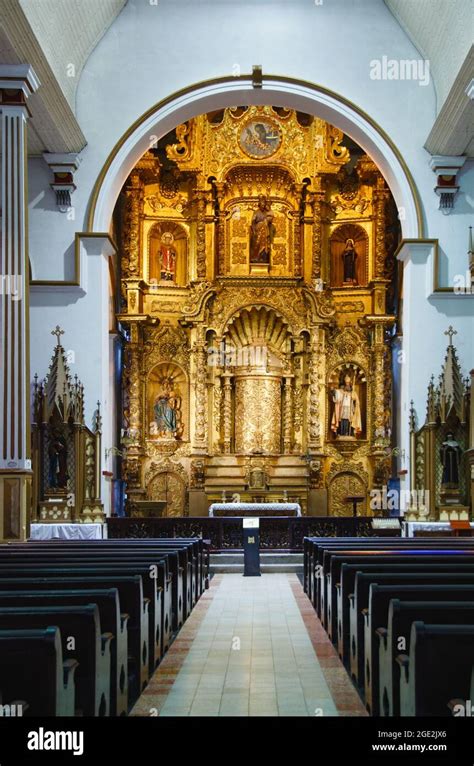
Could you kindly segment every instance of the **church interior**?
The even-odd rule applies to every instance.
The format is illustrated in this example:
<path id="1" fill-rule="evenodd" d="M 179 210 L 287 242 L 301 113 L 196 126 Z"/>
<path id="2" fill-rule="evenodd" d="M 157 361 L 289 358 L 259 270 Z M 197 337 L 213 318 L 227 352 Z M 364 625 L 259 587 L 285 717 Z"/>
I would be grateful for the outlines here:
<path id="1" fill-rule="evenodd" d="M 474 201 L 474 63 L 472 6 L 468 0 L 259 1 L 244 2 L 169 0 L 0 0 L 1 227 L 0 276 L 0 718 L 61 719 L 207 717 L 336 719 L 342 734 L 350 716 L 379 726 L 369 734 L 377 742 L 393 718 L 438 718 L 453 725 L 470 715 L 474 674 L 474 254 L 472 230 Z M 28 751 L 59 749 L 54 731 L 29 732 Z M 83 743 L 71 736 L 64 748 L 83 756 Z"/>

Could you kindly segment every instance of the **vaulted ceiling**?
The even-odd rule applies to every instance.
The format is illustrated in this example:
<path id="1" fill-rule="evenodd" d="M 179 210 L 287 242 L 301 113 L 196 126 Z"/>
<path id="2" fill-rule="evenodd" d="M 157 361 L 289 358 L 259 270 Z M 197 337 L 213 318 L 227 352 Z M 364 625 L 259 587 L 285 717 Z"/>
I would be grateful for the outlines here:
<path id="1" fill-rule="evenodd" d="M 75 116 L 75 97 L 82 69 L 93 49 L 125 5 L 126 0 L 35 0 L 1 0 L 0 33 L 0 64 L 28 63 L 32 65 L 41 83 L 40 89 L 31 98 L 30 104 L 34 117 L 29 126 L 29 154 L 40 154 L 44 151 L 59 152 L 79 152 L 87 143 Z"/>

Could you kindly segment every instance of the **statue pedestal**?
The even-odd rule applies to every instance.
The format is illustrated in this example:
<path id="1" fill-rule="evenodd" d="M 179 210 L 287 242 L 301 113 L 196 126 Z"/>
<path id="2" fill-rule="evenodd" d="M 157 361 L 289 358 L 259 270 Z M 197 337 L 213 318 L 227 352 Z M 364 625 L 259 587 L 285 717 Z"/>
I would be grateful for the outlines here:
<path id="1" fill-rule="evenodd" d="M 258 276 L 267 276 L 269 273 L 269 264 L 258 263 L 260 264 L 250 264 L 250 274 Z"/>
<path id="2" fill-rule="evenodd" d="M 442 506 L 452 506 L 461 505 L 460 498 L 460 490 L 456 487 L 451 488 L 449 487 L 442 487 L 440 493 L 441 502 Z"/>
<path id="3" fill-rule="evenodd" d="M 38 516 L 37 521 L 47 523 L 69 522 L 72 521 L 72 508 L 67 505 L 67 492 L 64 490 L 57 490 L 59 491 L 45 493 L 45 499 L 39 503 Z"/>

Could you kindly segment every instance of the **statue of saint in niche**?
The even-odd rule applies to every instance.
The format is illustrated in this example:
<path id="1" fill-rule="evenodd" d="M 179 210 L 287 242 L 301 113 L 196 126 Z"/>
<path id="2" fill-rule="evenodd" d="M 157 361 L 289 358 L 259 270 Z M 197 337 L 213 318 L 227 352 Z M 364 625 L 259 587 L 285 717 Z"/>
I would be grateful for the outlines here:
<path id="1" fill-rule="evenodd" d="M 440 458 L 443 468 L 441 487 L 452 488 L 459 488 L 459 470 L 462 451 L 460 445 L 454 438 L 454 434 L 448 432 L 445 440 L 442 444 L 440 450 Z"/>
<path id="2" fill-rule="evenodd" d="M 271 246 L 275 232 L 275 228 L 273 222 L 274 215 L 271 210 L 270 202 L 265 195 L 260 195 L 257 209 L 253 215 L 250 230 L 250 256 L 249 260 L 251 264 L 270 264 L 270 258 Z"/>
<path id="3" fill-rule="evenodd" d="M 161 243 L 159 251 L 160 275 L 160 280 L 170 282 L 175 282 L 176 270 L 176 250 L 173 245 L 174 238 L 172 232 L 164 232 L 161 237 Z"/>
<path id="4" fill-rule="evenodd" d="M 349 374 L 345 374 L 343 381 L 339 388 L 332 390 L 332 397 L 334 404 L 334 409 L 331 424 L 331 430 L 339 437 L 353 437 L 358 435 L 362 432 L 360 404 L 358 394 L 354 389 L 352 379 Z"/>
<path id="5" fill-rule="evenodd" d="M 154 406 L 154 422 L 152 430 L 152 434 L 162 438 L 171 437 L 180 439 L 183 432 L 183 427 L 181 413 L 181 398 L 178 386 L 173 385 L 173 380 L 170 378 L 165 378 L 162 382 L 161 388 L 155 399 Z"/>
<path id="6" fill-rule="evenodd" d="M 54 428 L 51 433 L 49 439 L 48 451 L 49 465 L 48 477 L 49 487 L 55 489 L 66 489 L 69 476 L 67 472 L 67 441 L 58 428 Z"/>
<path id="7" fill-rule="evenodd" d="M 343 283 L 357 284 L 356 271 L 356 262 L 357 254 L 355 250 L 353 238 L 350 238 L 346 240 L 344 252 L 342 253 L 343 265 Z"/>

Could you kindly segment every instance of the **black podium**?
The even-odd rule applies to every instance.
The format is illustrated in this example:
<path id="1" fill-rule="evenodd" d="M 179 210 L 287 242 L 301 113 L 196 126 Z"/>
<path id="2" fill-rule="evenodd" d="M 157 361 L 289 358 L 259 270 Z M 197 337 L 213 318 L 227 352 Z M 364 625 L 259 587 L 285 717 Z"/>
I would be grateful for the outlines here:
<path id="1" fill-rule="evenodd" d="M 244 559 L 244 576 L 261 576 L 260 567 L 259 538 L 259 518 L 243 518 L 243 537 Z"/>

